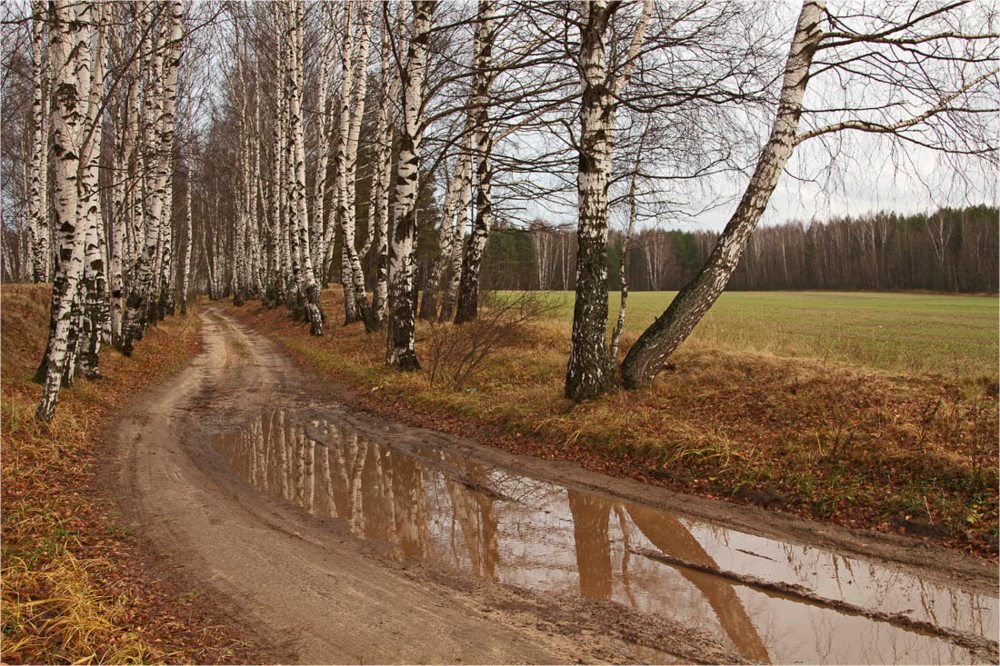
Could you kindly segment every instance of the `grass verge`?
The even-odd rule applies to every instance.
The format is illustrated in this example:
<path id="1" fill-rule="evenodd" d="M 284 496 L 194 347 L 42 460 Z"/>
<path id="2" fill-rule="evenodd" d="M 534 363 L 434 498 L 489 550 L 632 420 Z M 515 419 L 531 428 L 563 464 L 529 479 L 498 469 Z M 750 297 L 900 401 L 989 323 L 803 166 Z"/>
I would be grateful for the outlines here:
<path id="1" fill-rule="evenodd" d="M 385 335 L 366 335 L 361 326 L 341 327 L 342 309 L 334 291 L 325 291 L 322 304 L 329 320 L 324 338 L 313 338 L 282 309 L 266 310 L 255 302 L 235 311 L 241 320 L 285 346 L 298 360 L 347 386 L 346 401 L 357 407 L 416 424 L 467 436 L 519 453 L 573 460 L 593 469 L 704 496 L 760 506 L 848 526 L 910 535 L 992 560 L 997 558 L 998 516 L 997 394 L 994 381 L 966 376 L 953 378 L 879 370 L 858 363 L 780 356 L 771 352 L 723 349 L 693 338 L 676 353 L 674 366 L 645 391 L 614 393 L 578 406 L 561 398 L 570 333 L 566 322 L 553 318 L 523 331 L 496 350 L 494 360 L 472 383 L 452 392 L 431 384 L 426 372 L 396 373 L 384 368 Z M 428 328 L 418 324 L 417 357 L 425 358 Z M 622 345 L 626 350 L 637 334 L 627 331 Z"/>
<path id="2" fill-rule="evenodd" d="M 181 591 L 152 572 L 137 545 L 137 537 L 115 523 L 112 507 L 95 482 L 101 456 L 110 454 L 102 435 L 124 405 L 144 388 L 179 370 L 197 346 L 197 316 L 174 317 L 149 330 L 130 359 L 108 349 L 101 354 L 101 368 L 106 379 L 93 382 L 78 379 L 73 388 L 61 391 L 56 416 L 51 424 L 38 423 L 33 416 L 42 388 L 29 381 L 46 343 L 49 287 L 5 284 L 2 291 L 2 437 L 2 662 L 7 663 L 117 663 L 241 661 L 252 657 L 251 646 L 214 618 L 195 590 Z"/>

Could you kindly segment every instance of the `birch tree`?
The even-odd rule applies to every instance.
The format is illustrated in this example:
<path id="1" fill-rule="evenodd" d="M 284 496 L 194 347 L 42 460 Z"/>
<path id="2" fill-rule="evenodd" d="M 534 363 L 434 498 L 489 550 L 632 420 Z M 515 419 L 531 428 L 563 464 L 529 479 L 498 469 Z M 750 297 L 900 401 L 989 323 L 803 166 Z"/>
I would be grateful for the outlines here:
<path id="1" fill-rule="evenodd" d="M 804 0 L 789 50 L 771 133 L 741 200 L 703 268 L 675 297 L 668 308 L 637 340 L 622 363 L 621 374 L 623 387 L 631 390 L 649 384 L 723 291 L 767 206 L 779 178 L 797 146 L 811 139 L 848 132 L 860 132 L 933 148 L 945 154 L 969 156 L 986 160 L 997 168 L 997 138 L 980 119 L 1000 111 L 997 104 L 1000 93 L 996 63 L 996 27 L 966 31 L 962 24 L 980 19 L 960 14 L 968 3 L 960 1 L 938 6 L 906 8 L 896 7 L 856 12 L 842 18 L 828 13 L 824 0 Z M 853 100 L 854 106 L 806 109 L 803 103 L 809 81 L 825 72 L 842 79 L 855 75 L 876 89 L 868 90 L 864 100 Z M 804 109 L 820 119 L 814 128 L 798 131 Z M 842 120 L 828 122 L 833 113 L 843 116 Z M 924 109 L 915 108 L 919 101 L 926 105 Z M 865 25 L 852 27 L 858 20 Z"/>
<path id="2" fill-rule="evenodd" d="M 106 71 L 107 42 L 106 38 L 109 6 L 103 2 L 90 5 L 90 19 L 94 25 L 94 42 L 91 57 L 89 91 L 87 102 L 86 131 L 81 149 L 79 171 L 78 223 L 84 223 L 85 264 L 80 297 L 83 303 L 80 337 L 81 350 L 79 356 L 81 370 L 86 378 L 100 378 L 99 355 L 104 329 L 109 316 L 109 306 L 106 273 L 106 258 L 100 189 L 98 185 L 99 165 L 103 133 L 104 82 Z"/>
<path id="3" fill-rule="evenodd" d="M 303 49 L 303 8 L 300 2 L 290 0 L 285 8 L 291 30 L 286 77 L 288 88 L 290 141 L 289 186 L 289 218 L 293 277 L 298 289 L 298 297 L 310 323 L 310 334 L 323 335 L 323 314 L 319 306 L 319 288 L 311 262 L 306 186 L 306 177 L 302 111 Z"/>
<path id="4" fill-rule="evenodd" d="M 607 284 L 608 179 L 614 147 L 615 117 L 619 98 L 628 80 L 636 57 L 643 42 L 652 7 L 652 0 L 645 0 L 638 24 L 634 31 L 624 68 L 616 74 L 608 67 L 605 40 L 610 20 L 620 5 L 601 0 L 580 4 L 580 41 L 579 68 L 582 90 L 580 121 L 578 188 L 578 238 L 576 288 L 571 348 L 565 387 L 565 397 L 578 401 L 596 396 L 606 390 L 610 374 L 606 344 L 607 309 L 608 305 Z"/>
<path id="5" fill-rule="evenodd" d="M 470 131 L 469 136 L 469 143 L 461 164 L 461 177 L 457 205 L 457 212 L 452 230 L 452 238 L 448 272 L 446 273 L 447 283 L 442 291 L 439 321 L 446 322 L 452 319 L 463 272 L 464 246 L 464 236 L 468 221 L 469 206 L 471 199 L 471 190 L 473 158 L 471 149 L 474 136 Z"/>
<path id="6" fill-rule="evenodd" d="M 462 323 L 476 318 L 478 310 L 480 268 L 492 224 L 492 162 L 493 134 L 490 122 L 490 92 L 496 73 L 493 67 L 492 52 L 495 35 L 494 28 L 495 0 L 480 0 L 475 42 L 476 48 L 474 63 L 475 70 L 471 108 L 474 115 L 473 128 L 475 135 L 476 207 L 476 219 L 471 235 L 465 246 L 455 316 L 455 324 Z"/>
<path id="7" fill-rule="evenodd" d="M 628 254 L 631 244 L 638 213 L 637 190 L 637 184 L 642 157 L 643 147 L 650 130 L 648 123 L 643 132 L 635 159 L 635 164 L 630 183 L 629 192 L 629 210 L 627 227 L 621 250 L 621 256 L 619 269 L 620 297 L 619 311 L 615 328 L 612 337 L 609 354 L 609 360 L 612 364 L 617 362 L 619 346 L 625 323 L 628 297 L 627 262 Z"/>
<path id="8" fill-rule="evenodd" d="M 342 268 L 342 280 L 344 284 L 345 310 L 346 323 L 359 319 L 364 322 L 367 331 L 373 331 L 378 326 L 365 290 L 365 279 L 359 254 L 356 247 L 356 189 L 355 185 L 358 147 L 367 90 L 367 71 L 373 3 L 365 1 L 361 10 L 361 30 L 352 60 L 345 56 L 343 60 L 343 80 L 341 118 L 341 138 L 338 149 L 338 183 L 343 261 Z M 349 76 L 349 70 L 353 70 L 353 75 Z"/>
<path id="9" fill-rule="evenodd" d="M 144 248 L 138 258 L 135 282 L 127 299 L 123 323 L 121 350 L 127 357 L 131 355 L 135 342 L 150 318 L 150 309 L 155 314 L 155 289 L 157 275 L 157 258 L 160 241 L 161 221 L 167 197 L 172 195 L 167 189 L 172 162 L 173 120 L 178 70 L 183 32 L 184 6 L 182 0 L 170 0 L 166 30 L 161 48 L 154 50 L 151 71 L 154 87 L 148 93 L 144 111 L 146 126 L 144 132 L 144 162 L 152 161 L 155 166 L 150 175 L 152 190 L 145 196 L 148 203 L 144 214 L 146 225 Z"/>
<path id="10" fill-rule="evenodd" d="M 276 86 L 274 119 L 273 120 L 274 152 L 272 156 L 271 193 L 270 209 L 271 213 L 271 225 L 269 261 L 269 282 L 265 296 L 267 304 L 276 306 L 284 303 L 286 292 L 289 288 L 288 279 L 287 225 L 286 208 L 287 189 L 285 185 L 285 129 L 286 125 L 285 110 L 285 96 L 282 88 L 285 78 L 285 60 L 282 42 L 284 13 L 278 3 L 273 3 L 271 7 L 274 26 L 274 53 Z"/>
<path id="11" fill-rule="evenodd" d="M 372 304 L 372 318 L 379 329 L 385 324 L 388 295 L 389 255 L 389 204 L 390 196 L 393 136 L 395 127 L 394 102 L 398 93 L 399 79 L 396 67 L 390 67 L 390 57 L 394 47 L 389 5 L 384 3 L 380 69 L 381 77 L 380 103 L 376 122 L 375 139 L 376 143 L 374 172 L 374 244 L 376 255 L 376 276 Z M 395 26 L 403 26 L 405 19 L 405 3 L 401 0 Z"/>
<path id="12" fill-rule="evenodd" d="M 312 224 L 312 236 L 314 243 L 312 247 L 314 268 L 317 280 L 324 280 L 326 271 L 325 261 L 326 253 L 325 239 L 328 213 L 325 209 L 325 200 L 328 193 L 327 180 L 330 163 L 330 136 L 332 128 L 330 109 L 333 103 L 330 93 L 332 89 L 329 82 L 336 40 L 334 39 L 338 5 L 332 2 L 321 4 L 321 43 L 320 66 L 317 100 L 318 118 L 318 141 Z M 346 5 L 341 9 L 349 15 L 350 5 Z"/>
<path id="13" fill-rule="evenodd" d="M 194 240 L 192 218 L 192 195 L 194 174 L 193 143 L 191 122 L 189 118 L 188 136 L 187 179 L 185 191 L 184 218 L 185 236 L 185 246 L 183 258 L 181 277 L 180 308 L 181 315 L 186 315 L 190 284 L 189 279 L 191 271 L 191 260 Z"/>
<path id="14" fill-rule="evenodd" d="M 32 5 L 31 44 L 33 87 L 32 115 L 34 124 L 30 171 L 30 190 L 28 202 L 29 229 L 31 229 L 33 278 L 35 282 L 48 282 L 50 272 L 48 174 L 49 124 L 50 94 L 48 78 L 48 49 L 45 43 L 46 33 L 46 3 L 40 0 L 33 0 Z"/>
<path id="15" fill-rule="evenodd" d="M 455 173 L 449 177 L 447 169 L 445 171 L 445 180 L 447 184 L 442 211 L 442 218 L 438 237 L 439 254 L 435 260 L 425 286 L 423 298 L 420 303 L 419 318 L 433 321 L 438 315 L 438 292 L 452 263 L 455 242 L 461 245 L 462 239 L 460 235 L 463 231 L 454 222 L 456 218 L 455 214 L 462 188 L 466 170 L 466 165 L 470 157 L 469 153 L 462 153 L 455 162 Z M 470 142 L 473 133 L 469 132 Z"/>
<path id="16" fill-rule="evenodd" d="M 354 64 L 355 54 L 359 42 L 353 32 L 354 3 L 345 6 L 341 30 L 340 61 L 341 80 L 340 99 L 337 115 L 337 132 L 335 165 L 336 183 L 337 218 L 339 222 L 341 241 L 341 265 L 340 272 L 344 303 L 345 325 L 359 320 L 354 290 L 355 286 L 347 245 L 344 241 L 344 235 L 349 224 L 353 230 L 354 220 L 349 221 L 344 218 L 348 188 L 349 136 L 352 123 L 352 111 L 355 70 Z"/>
<path id="17" fill-rule="evenodd" d="M 49 9 L 50 33 L 50 60 L 53 75 L 52 140 L 54 158 L 53 211 L 56 224 L 58 251 L 50 314 L 50 338 L 45 360 L 42 396 L 35 415 L 39 420 L 50 421 L 54 415 L 73 327 L 72 310 L 83 271 L 84 256 L 83 227 L 76 216 L 79 202 L 78 177 L 87 113 L 85 102 L 88 92 L 81 87 L 90 80 L 89 45 L 90 35 L 86 24 L 78 14 L 88 8 L 60 0 L 52 0 Z"/>
<path id="18" fill-rule="evenodd" d="M 429 0 L 413 0 L 413 22 L 406 62 L 400 73 L 403 98 L 403 119 L 400 135 L 400 147 L 396 173 L 396 198 L 393 214 L 393 226 L 389 257 L 388 300 L 387 365 L 402 370 L 420 369 L 414 347 L 417 287 L 416 280 L 416 208 L 419 180 L 420 151 L 423 132 L 424 107 L 423 89 L 432 18 L 437 3 Z"/>

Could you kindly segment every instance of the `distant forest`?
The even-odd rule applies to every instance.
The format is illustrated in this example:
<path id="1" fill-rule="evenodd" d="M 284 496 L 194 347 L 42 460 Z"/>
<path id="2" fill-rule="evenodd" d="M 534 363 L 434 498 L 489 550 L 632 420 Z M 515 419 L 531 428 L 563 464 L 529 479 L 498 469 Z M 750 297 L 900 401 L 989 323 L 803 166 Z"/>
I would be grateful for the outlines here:
<path id="1" fill-rule="evenodd" d="M 942 209 L 935 213 L 904 216 L 893 213 L 878 213 L 870 216 L 837 218 L 824 222 L 791 222 L 756 229 L 727 290 L 815 289 L 822 290 L 926 290 L 968 293 L 998 293 L 1000 235 L 998 231 L 998 207 L 977 206 L 960 209 Z M 526 229 L 499 229 L 489 237 L 483 279 L 491 288 L 502 289 L 574 290 L 576 234 L 573 230 L 558 230 L 539 222 Z M 680 290 L 703 264 L 717 241 L 718 232 L 651 229 L 637 231 L 627 256 L 626 275 L 630 290 Z M 609 289 L 618 290 L 623 233 L 611 231 L 608 246 Z M 421 264 L 430 266 L 431 258 L 425 254 Z"/>

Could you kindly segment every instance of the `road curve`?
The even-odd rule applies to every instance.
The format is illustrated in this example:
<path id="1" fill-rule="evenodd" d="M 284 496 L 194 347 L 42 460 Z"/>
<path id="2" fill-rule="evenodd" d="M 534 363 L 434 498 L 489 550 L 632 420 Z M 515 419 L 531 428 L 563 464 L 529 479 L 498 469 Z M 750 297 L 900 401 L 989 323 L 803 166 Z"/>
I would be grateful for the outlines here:
<path id="1" fill-rule="evenodd" d="M 741 658 L 703 636 L 661 620 L 585 599 L 547 598 L 542 595 L 484 581 L 425 562 L 392 559 L 378 543 L 355 537 L 340 521 L 315 517 L 286 502 L 253 489 L 236 476 L 213 445 L 213 436 L 235 430 L 267 409 L 343 411 L 271 342 L 239 325 L 219 309 L 201 311 L 203 350 L 175 378 L 137 398 L 116 425 L 113 473 L 125 522 L 145 537 L 156 556 L 174 565 L 194 588 L 221 601 L 267 643 L 305 663 L 516 663 L 631 662 L 637 657 L 621 639 L 641 632 L 659 637 L 658 657 L 677 655 L 684 660 L 733 661 Z M 404 436 L 410 428 L 377 426 Z"/>

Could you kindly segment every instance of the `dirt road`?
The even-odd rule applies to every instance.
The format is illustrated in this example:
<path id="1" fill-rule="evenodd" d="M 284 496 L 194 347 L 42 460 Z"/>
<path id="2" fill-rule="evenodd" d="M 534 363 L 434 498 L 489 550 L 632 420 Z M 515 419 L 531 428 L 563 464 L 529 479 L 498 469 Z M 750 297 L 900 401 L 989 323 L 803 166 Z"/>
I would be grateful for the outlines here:
<path id="1" fill-rule="evenodd" d="M 693 501 L 593 474 L 567 464 L 519 458 L 467 441 L 350 413 L 335 402 L 336 389 L 308 376 L 267 341 L 214 309 L 202 313 L 204 349 L 175 379 L 137 398 L 115 429 L 119 455 L 113 464 L 125 519 L 147 538 L 154 553 L 180 567 L 195 589 L 219 599 L 276 649 L 276 657 L 308 663 L 536 663 L 670 661 L 731 662 L 746 660 L 886 661 L 996 661 L 996 568 L 938 552 L 924 553 L 901 540 L 874 543 L 837 528 L 822 529 L 718 503 Z M 800 617 L 809 617 L 816 645 L 801 649 Z M 862 647 L 846 651 L 828 647 L 847 636 Z M 704 526 L 697 521 L 722 515 L 729 527 Z M 876 555 L 858 567 L 860 551 Z"/>

